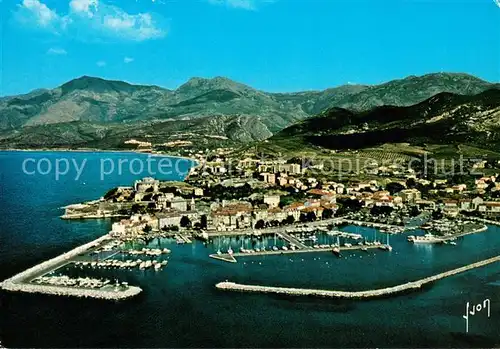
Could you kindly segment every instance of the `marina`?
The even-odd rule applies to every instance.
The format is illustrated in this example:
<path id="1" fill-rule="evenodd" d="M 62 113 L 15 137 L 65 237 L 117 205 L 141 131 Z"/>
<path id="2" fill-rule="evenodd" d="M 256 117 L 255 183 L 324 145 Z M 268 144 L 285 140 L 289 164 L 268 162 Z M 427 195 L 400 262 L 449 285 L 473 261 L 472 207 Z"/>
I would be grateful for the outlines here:
<path id="1" fill-rule="evenodd" d="M 8 291 L 34 293 L 41 293 L 53 295 L 57 295 L 116 300 L 128 298 L 139 294 L 143 289 L 123 283 L 113 285 L 109 285 L 109 282 L 88 278 L 81 278 L 73 279 L 67 276 L 50 275 L 55 271 L 68 265 L 72 264 L 80 266 L 84 266 L 110 268 L 123 268 L 133 266 L 129 263 L 110 259 L 102 261 L 74 261 L 89 253 L 104 251 L 111 251 L 113 247 L 120 245 L 107 234 L 99 238 L 53 258 L 43 262 L 20 273 L 0 283 L 0 288 Z M 149 261 L 148 267 L 159 269 L 167 264 L 164 262 L 157 262 L 153 263 Z M 114 255 L 119 252 L 112 252 L 107 258 Z"/>

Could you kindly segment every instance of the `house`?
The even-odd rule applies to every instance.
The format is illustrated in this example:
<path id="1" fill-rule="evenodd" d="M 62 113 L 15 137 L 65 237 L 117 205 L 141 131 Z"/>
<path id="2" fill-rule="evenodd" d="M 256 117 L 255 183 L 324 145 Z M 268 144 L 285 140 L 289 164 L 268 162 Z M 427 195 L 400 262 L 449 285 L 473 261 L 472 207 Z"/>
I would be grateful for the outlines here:
<path id="1" fill-rule="evenodd" d="M 480 205 L 484 203 L 484 202 L 483 198 L 479 197 L 477 197 L 472 200 L 472 210 L 477 210 L 479 206 Z"/>
<path id="2" fill-rule="evenodd" d="M 252 206 L 250 203 L 242 201 L 228 202 L 223 201 L 223 205 L 213 210 L 211 214 L 212 218 L 212 228 L 221 231 L 228 231 L 236 229 L 249 228 L 252 226 Z"/>
<path id="3" fill-rule="evenodd" d="M 403 202 L 408 203 L 415 203 L 416 201 L 421 199 L 421 193 L 419 190 L 415 189 L 406 189 L 399 192 L 399 196 L 402 198 Z"/>
<path id="4" fill-rule="evenodd" d="M 188 205 L 187 200 L 181 197 L 176 197 L 172 199 L 171 199 L 169 204 L 169 208 L 174 209 L 180 211 L 187 211 L 188 207 Z"/>
<path id="5" fill-rule="evenodd" d="M 273 173 L 263 172 L 265 173 L 261 173 L 260 175 L 263 179 L 264 182 L 271 184 L 275 184 L 276 182 L 276 175 Z"/>
<path id="6" fill-rule="evenodd" d="M 467 185 L 465 184 L 460 184 L 458 185 L 452 186 L 453 191 L 461 192 L 467 189 Z"/>
<path id="7" fill-rule="evenodd" d="M 473 211 L 473 205 L 472 200 L 468 199 L 463 199 L 459 200 L 459 209 L 463 211 Z"/>
<path id="8" fill-rule="evenodd" d="M 434 210 L 436 207 L 436 205 L 434 201 L 428 200 L 417 200 L 416 199 L 415 204 L 419 206 L 419 208 L 424 209 L 430 209 Z"/>
<path id="9" fill-rule="evenodd" d="M 291 204 L 283 208 L 285 209 L 283 209 L 287 214 L 288 215 L 292 215 L 296 221 L 300 218 L 300 214 L 303 209 L 305 208 L 304 203 L 300 202 L 295 202 Z"/>
<path id="10" fill-rule="evenodd" d="M 500 202 L 484 202 L 478 206 L 478 211 L 485 214 L 500 215 Z"/>
<path id="11" fill-rule="evenodd" d="M 458 215 L 459 211 L 458 201 L 454 200 L 447 200 L 443 202 L 444 204 L 443 213 L 448 216 L 454 217 Z"/>
<path id="12" fill-rule="evenodd" d="M 274 208 L 279 206 L 280 200 L 280 195 L 264 195 L 264 200 L 263 198 L 264 203 L 268 205 L 270 209 L 271 208 Z"/>
<path id="13" fill-rule="evenodd" d="M 134 183 L 134 189 L 136 192 L 143 193 L 148 191 L 157 192 L 158 192 L 159 186 L 159 181 L 154 179 L 150 177 L 146 177 L 140 180 L 136 180 Z"/>
<path id="14" fill-rule="evenodd" d="M 158 208 L 161 209 L 167 209 L 169 206 L 170 201 L 176 196 L 172 193 L 165 193 L 163 194 L 157 198 L 156 203 Z"/>
<path id="15" fill-rule="evenodd" d="M 244 159 L 239 161 L 238 166 L 241 168 L 252 168 L 252 169 L 256 168 L 259 161 L 259 160 L 254 159 L 250 158 L 246 158 Z"/>
<path id="16" fill-rule="evenodd" d="M 180 212 L 176 211 L 171 211 L 173 212 L 161 213 L 157 214 L 158 224 L 159 228 L 162 229 L 170 227 L 179 227 L 182 216 Z"/>

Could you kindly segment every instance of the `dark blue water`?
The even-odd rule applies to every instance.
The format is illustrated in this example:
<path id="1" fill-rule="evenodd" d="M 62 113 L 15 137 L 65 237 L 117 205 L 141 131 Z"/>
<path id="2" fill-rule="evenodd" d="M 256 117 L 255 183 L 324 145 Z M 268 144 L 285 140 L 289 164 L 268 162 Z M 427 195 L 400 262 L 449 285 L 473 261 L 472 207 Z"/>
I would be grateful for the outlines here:
<path id="1" fill-rule="evenodd" d="M 215 289 L 215 284 L 226 279 L 243 283 L 350 290 L 377 288 L 417 279 L 500 254 L 500 229 L 492 227 L 487 232 L 461 238 L 456 246 L 415 246 L 406 242 L 406 235 L 391 237 L 392 252 L 378 251 L 347 253 L 340 260 L 328 252 L 322 253 L 240 258 L 237 264 L 222 263 L 207 257 L 224 244 L 249 248 L 253 244 L 247 239 L 214 241 L 206 246 L 200 243 L 178 245 L 172 240 L 152 241 L 151 245 L 159 244 L 172 250 L 167 268 L 159 272 L 134 270 L 130 271 L 84 271 L 91 276 L 115 277 L 142 287 L 144 291 L 136 298 L 120 302 L 113 302 L 0 292 L 0 341 L 8 347 L 442 347 L 490 347 L 500 345 L 500 264 L 495 264 L 440 281 L 420 291 L 392 298 L 363 301 L 283 297 L 255 294 L 224 293 Z M 129 173 L 116 174 L 102 181 L 99 174 L 102 157 L 135 158 L 135 154 L 44 153 L 0 152 L 0 279 L 5 279 L 37 263 L 106 233 L 111 221 L 62 221 L 57 217 L 63 212 L 58 208 L 70 203 L 97 198 L 114 185 L 130 185 L 132 180 L 143 176 Z M 21 168 L 25 157 L 89 159 L 81 178 L 76 181 L 69 175 L 57 181 L 50 175 L 24 175 Z M 484 311 L 470 318 L 469 334 L 465 336 L 465 322 L 463 318 L 466 303 L 477 304 L 487 298 L 491 300 L 491 315 L 489 319 Z M 360 233 L 371 239 L 374 230 L 347 226 L 342 230 Z M 275 244 L 272 236 L 255 243 Z M 172 174 L 163 179 L 181 179 L 183 174 Z"/>

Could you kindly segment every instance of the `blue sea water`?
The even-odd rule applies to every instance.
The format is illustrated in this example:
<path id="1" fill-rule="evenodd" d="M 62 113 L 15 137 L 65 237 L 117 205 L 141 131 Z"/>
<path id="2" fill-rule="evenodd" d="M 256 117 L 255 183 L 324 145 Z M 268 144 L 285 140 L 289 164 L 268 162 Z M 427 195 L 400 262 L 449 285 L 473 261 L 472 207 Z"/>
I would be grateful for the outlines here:
<path id="1" fill-rule="evenodd" d="M 500 264 L 495 264 L 441 280 L 419 291 L 393 297 L 366 301 L 284 297 L 256 294 L 225 293 L 214 288 L 215 283 L 225 280 L 251 284 L 355 290 L 383 287 L 417 279 L 497 255 L 500 250 L 500 228 L 490 227 L 488 231 L 459 239 L 456 246 L 417 246 L 407 243 L 405 234 L 391 237 L 392 252 L 378 251 L 345 253 L 341 260 L 330 253 L 319 253 L 240 258 L 236 264 L 225 263 L 208 258 L 216 249 L 251 244 L 243 238 L 182 245 L 170 240 L 152 241 L 150 245 L 159 244 L 172 250 L 167 267 L 161 271 L 92 271 L 93 275 L 118 278 L 141 287 L 145 291 L 136 298 L 117 302 L 0 292 L 0 339 L 6 347 L 426 347 L 491 347 L 500 345 L 500 287 Z M 5 152 L 0 152 L 0 281 L 37 263 L 104 234 L 109 230 L 112 221 L 65 221 L 58 219 L 63 205 L 97 198 L 115 185 L 130 185 L 132 181 L 147 174 L 117 173 L 100 180 L 100 159 L 132 159 L 142 155 L 121 153 Z M 88 160 L 81 177 L 75 181 L 75 170 L 57 180 L 51 175 L 25 175 L 22 170 L 23 160 L 33 158 Z M 491 313 L 489 319 L 484 311 L 469 318 L 469 334 L 465 334 L 464 314 L 466 303 L 479 304 L 485 299 L 491 299 Z M 360 233 L 370 238 L 377 232 L 367 228 L 347 226 L 342 230 Z M 183 173 L 175 173 L 162 179 L 180 179 Z M 274 237 L 268 237 L 258 244 L 274 244 Z M 185 172 L 190 164 L 183 163 L 181 172 Z"/>

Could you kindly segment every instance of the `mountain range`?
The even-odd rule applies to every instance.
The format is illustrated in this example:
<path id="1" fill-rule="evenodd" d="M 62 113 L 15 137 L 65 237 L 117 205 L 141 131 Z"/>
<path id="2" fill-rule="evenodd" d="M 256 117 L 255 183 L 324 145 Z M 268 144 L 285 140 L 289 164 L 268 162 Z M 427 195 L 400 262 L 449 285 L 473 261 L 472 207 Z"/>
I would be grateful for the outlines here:
<path id="1" fill-rule="evenodd" d="M 126 140 L 134 137 L 161 143 L 174 140 L 189 140 L 201 145 L 210 145 L 215 139 L 223 143 L 246 143 L 266 139 L 295 123 L 308 119 L 331 108 L 340 108 L 355 113 L 363 113 L 381 106 L 412 106 L 443 92 L 464 95 L 474 95 L 499 86 L 466 74 L 448 73 L 437 73 L 420 76 L 412 76 L 378 85 L 346 85 L 321 91 L 310 91 L 291 93 L 272 93 L 261 91 L 223 77 L 209 79 L 193 78 L 174 90 L 167 89 L 156 86 L 135 85 L 124 82 L 85 76 L 70 81 L 54 89 L 40 89 L 24 95 L 4 97 L 0 98 L 0 147 L 82 147 L 87 146 L 117 148 Z"/>
<path id="2" fill-rule="evenodd" d="M 359 150 L 369 148 L 374 148 L 388 144 L 404 144 L 424 149 L 430 145 L 453 146 L 470 146 L 500 153 L 500 89 L 493 88 L 474 95 L 460 95 L 446 92 L 442 92 L 420 103 L 408 107 L 388 106 L 376 107 L 367 111 L 355 111 L 336 107 L 330 108 L 316 116 L 304 120 L 282 130 L 266 141 L 267 145 L 283 151 L 292 151 L 309 147 L 317 147 L 321 149 L 344 150 Z"/>

